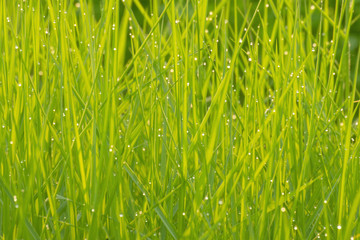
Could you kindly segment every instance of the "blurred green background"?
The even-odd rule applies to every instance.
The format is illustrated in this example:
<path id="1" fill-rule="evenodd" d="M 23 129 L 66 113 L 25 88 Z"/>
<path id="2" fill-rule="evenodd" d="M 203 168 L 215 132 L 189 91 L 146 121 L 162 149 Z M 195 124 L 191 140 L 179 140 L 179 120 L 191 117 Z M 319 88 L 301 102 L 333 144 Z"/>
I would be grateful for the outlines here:
<path id="1" fill-rule="evenodd" d="M 349 38 L 350 46 L 350 55 L 351 63 L 355 63 L 360 40 L 360 7 L 356 7 L 356 6 L 360 6 L 360 0 L 351 0 L 355 3 L 355 11 L 353 14 L 353 19 L 351 23 L 351 29 Z M 328 9 L 331 14 L 330 18 L 334 20 L 336 4 L 341 5 L 341 0 L 319 0 L 317 1 L 301 0 L 297 2 L 297 3 L 304 17 L 306 12 L 310 11 L 311 6 L 322 6 Z M 237 9 L 244 17 L 245 11 L 251 8 L 250 12 L 254 11 L 259 1 L 249 0 L 228 0 L 229 4 L 237 5 Z M 137 0 L 148 13 L 152 13 L 152 1 L 158 1 L 160 4 L 158 15 L 162 12 L 164 7 L 168 1 L 167 0 Z M 88 0 L 88 3 L 93 6 L 95 14 L 94 18 L 98 20 L 102 17 L 102 11 L 103 7 L 106 2 L 101 0 Z M 320 25 L 321 13 L 319 9 L 315 8 L 313 11 L 311 19 L 313 34 L 316 34 Z M 144 22 L 144 16 L 134 3 L 134 0 L 126 0 L 131 7 L 136 17 L 138 22 Z M 283 5 L 284 11 L 286 8 L 286 1 L 275 0 L 271 2 L 267 0 L 262 1 L 262 7 L 269 3 Z M 192 0 L 176 0 L 179 14 L 184 10 L 182 8 L 187 1 L 191 2 Z M 208 0 L 208 13 L 217 6 L 217 0 Z M 234 14 L 230 12 L 230 19 L 228 19 L 230 24 L 234 25 Z M 273 11 L 269 11 L 268 14 L 269 19 L 275 19 L 275 15 Z M 331 26 L 326 33 L 322 33 L 331 36 L 333 31 Z M 286 10 L 279 14 L 284 18 L 286 22 Z M 244 19 L 240 18 L 236 20 L 238 21 L 238 26 L 240 26 Z M 128 51 L 126 55 L 126 61 L 128 61 L 131 57 Z M 346 8 L 344 19 L 346 19 L 349 13 Z M 274 26 L 269 23 L 269 34 Z M 122 15 L 126 9 L 122 6 L 120 9 Z M 346 0 L 344 5 L 349 6 L 350 0 Z M 255 19 L 255 24 L 259 24 L 261 19 Z M 343 29 L 347 26 L 348 22 L 343 22 Z M 351 76 L 353 76 L 355 68 L 351 68 Z M 340 7 L 337 14 L 340 15 Z M 340 46 L 345 43 L 339 42 Z M 338 52 L 339 56 L 342 53 Z"/>

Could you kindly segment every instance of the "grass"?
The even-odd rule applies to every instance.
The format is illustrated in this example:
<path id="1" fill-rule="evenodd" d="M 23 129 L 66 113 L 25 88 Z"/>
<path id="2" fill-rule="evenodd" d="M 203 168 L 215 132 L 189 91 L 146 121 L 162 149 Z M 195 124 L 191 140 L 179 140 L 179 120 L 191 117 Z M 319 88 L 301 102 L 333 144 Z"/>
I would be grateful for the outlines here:
<path id="1" fill-rule="evenodd" d="M 217 0 L 87 1 L 82 0 L 12 1 L 0 0 L 0 239 L 315 239 L 360 239 L 360 211 L 359 104 L 358 72 L 360 57 L 360 49 L 352 34 L 360 16 L 356 10 L 360 2 L 352 0 L 333 1 L 265 0 L 259 1 Z"/>

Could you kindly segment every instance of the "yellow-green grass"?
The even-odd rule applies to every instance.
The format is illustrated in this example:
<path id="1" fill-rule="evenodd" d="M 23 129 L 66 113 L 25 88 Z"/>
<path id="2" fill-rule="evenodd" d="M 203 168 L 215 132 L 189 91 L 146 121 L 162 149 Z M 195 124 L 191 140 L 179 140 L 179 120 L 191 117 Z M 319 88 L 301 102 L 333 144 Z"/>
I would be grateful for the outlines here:
<path id="1" fill-rule="evenodd" d="M 360 198 L 360 173 L 358 111 L 360 95 L 357 86 L 360 53 L 351 36 L 352 27 L 359 24 L 358 1 L 354 0 L 264 0 L 260 1 L 240 0 L 103 0 L 46 0 L 0 1 L 0 239 L 312 239 L 316 238 L 337 239 L 360 238 L 359 210 Z"/>

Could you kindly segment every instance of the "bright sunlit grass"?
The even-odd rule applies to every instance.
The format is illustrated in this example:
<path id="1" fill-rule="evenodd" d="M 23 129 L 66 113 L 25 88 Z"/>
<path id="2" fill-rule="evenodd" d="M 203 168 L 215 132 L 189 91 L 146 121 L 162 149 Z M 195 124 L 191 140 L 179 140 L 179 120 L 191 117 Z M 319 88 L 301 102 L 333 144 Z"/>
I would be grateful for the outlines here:
<path id="1" fill-rule="evenodd" d="M 239 0 L 107 0 L 103 1 L 89 0 L 0 0 L 0 239 L 313 239 L 318 237 L 329 239 L 360 239 L 360 147 L 358 122 L 360 93 L 357 88 L 360 54 L 357 37 L 351 36 L 352 27 L 359 23 L 360 14 L 355 11 L 360 5 L 357 0 L 265 0 L 261 1 Z"/>

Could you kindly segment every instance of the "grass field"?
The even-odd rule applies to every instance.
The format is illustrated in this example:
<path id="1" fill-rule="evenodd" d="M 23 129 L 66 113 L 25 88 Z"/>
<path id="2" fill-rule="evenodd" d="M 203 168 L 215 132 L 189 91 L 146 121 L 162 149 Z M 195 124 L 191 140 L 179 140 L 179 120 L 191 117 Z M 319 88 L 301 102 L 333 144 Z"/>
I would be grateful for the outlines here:
<path id="1" fill-rule="evenodd" d="M 240 0 L 108 0 L 99 2 L 95 0 L 0 0 L 0 239 L 315 239 L 360 239 L 360 146 L 358 125 L 360 98 L 358 73 L 360 58 L 359 37 L 353 29 L 359 29 L 360 0 L 264 0 L 260 1 Z"/>

